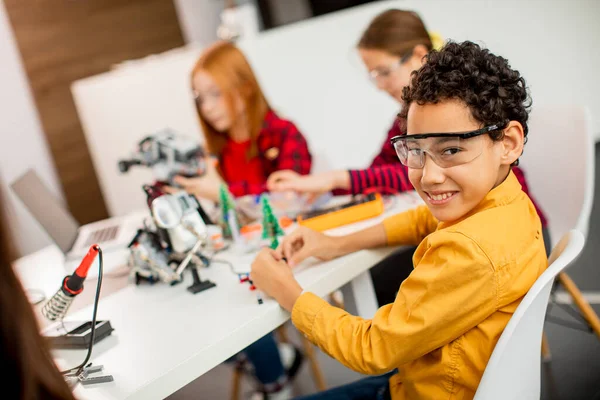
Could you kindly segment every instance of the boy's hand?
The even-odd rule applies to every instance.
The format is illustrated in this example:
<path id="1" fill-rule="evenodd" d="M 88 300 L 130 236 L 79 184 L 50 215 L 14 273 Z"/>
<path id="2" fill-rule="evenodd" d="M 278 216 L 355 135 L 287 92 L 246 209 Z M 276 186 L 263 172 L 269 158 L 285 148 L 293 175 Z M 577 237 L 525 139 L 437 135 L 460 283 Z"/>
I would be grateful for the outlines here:
<path id="1" fill-rule="evenodd" d="M 255 260 L 252 264 L 250 277 L 256 287 L 267 295 L 273 297 L 282 307 L 291 312 L 296 301 L 302 292 L 302 288 L 296 280 L 289 265 L 273 250 L 266 248 L 261 250 Z"/>
<path id="2" fill-rule="evenodd" d="M 289 267 L 294 267 L 307 258 L 312 256 L 324 261 L 327 261 L 346 254 L 341 248 L 341 237 L 328 236 L 305 227 L 301 227 L 285 237 L 277 251 L 277 257 L 285 257 L 288 261 Z"/>

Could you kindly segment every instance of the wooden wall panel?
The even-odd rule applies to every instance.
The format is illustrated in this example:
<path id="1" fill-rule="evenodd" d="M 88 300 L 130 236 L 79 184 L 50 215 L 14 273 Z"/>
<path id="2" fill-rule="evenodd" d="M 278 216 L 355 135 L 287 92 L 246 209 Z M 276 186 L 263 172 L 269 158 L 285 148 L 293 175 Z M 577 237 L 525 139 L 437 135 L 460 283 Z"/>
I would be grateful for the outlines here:
<path id="1" fill-rule="evenodd" d="M 107 212 L 71 94 L 69 85 L 75 80 L 107 71 L 112 65 L 130 59 L 139 58 L 183 45 L 184 41 L 172 0 L 4 0 L 33 93 L 40 117 L 70 210 L 81 223 L 85 223 L 107 217 Z"/>

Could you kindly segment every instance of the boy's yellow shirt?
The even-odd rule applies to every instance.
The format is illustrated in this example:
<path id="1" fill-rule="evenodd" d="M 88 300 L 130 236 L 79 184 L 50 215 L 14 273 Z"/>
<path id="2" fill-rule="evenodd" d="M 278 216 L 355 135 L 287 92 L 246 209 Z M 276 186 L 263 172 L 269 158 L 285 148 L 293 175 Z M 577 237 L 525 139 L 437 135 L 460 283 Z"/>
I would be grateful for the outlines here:
<path id="1" fill-rule="evenodd" d="M 372 320 L 366 320 L 334 307 L 312 293 L 303 293 L 296 302 L 292 312 L 292 320 L 296 327 L 324 351 L 348 367 L 364 374 L 381 374 L 397 368 L 399 372 L 389 379 L 392 399 L 472 399 L 494 347 L 513 313 L 526 293 L 547 266 L 540 220 L 533 205 L 512 172 L 504 182 L 489 192 L 482 202 L 465 217 L 451 223 L 438 223 L 425 206 L 385 219 L 384 224 L 389 244 L 419 244 L 413 258 L 414 270 L 402 284 L 394 303 L 381 307 Z"/>

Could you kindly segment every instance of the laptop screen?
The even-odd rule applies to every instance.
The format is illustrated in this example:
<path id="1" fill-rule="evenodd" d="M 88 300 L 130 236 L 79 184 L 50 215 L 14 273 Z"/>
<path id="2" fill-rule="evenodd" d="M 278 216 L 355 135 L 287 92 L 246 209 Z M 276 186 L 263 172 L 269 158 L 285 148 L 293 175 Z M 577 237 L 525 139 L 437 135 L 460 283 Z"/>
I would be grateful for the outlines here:
<path id="1" fill-rule="evenodd" d="M 24 175 L 11 184 L 11 188 L 49 235 L 62 251 L 66 253 L 71 249 L 77 237 L 79 225 L 75 219 L 41 180 L 39 176 L 32 170 L 28 170 Z"/>

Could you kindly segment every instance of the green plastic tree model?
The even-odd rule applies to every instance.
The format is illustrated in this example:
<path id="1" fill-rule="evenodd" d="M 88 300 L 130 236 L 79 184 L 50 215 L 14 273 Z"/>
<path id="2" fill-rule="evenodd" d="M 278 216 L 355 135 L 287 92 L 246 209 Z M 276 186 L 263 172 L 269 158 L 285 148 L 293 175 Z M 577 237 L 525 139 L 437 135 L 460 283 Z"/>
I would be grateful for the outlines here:
<path id="1" fill-rule="evenodd" d="M 219 191 L 219 200 L 221 212 L 220 222 L 223 228 L 223 236 L 228 238 L 232 238 L 232 233 L 228 219 L 230 211 L 234 213 L 238 227 L 240 226 L 232 194 L 230 192 L 226 184 L 221 184 Z"/>
<path id="2" fill-rule="evenodd" d="M 262 233 L 262 238 L 264 239 L 271 240 L 270 249 L 276 249 L 279 244 L 277 237 L 279 236 L 283 236 L 284 232 L 280 226 L 277 217 L 273 213 L 271 206 L 267 197 L 264 194 L 261 198 L 262 209 L 263 219 L 262 224 L 263 228 Z"/>

